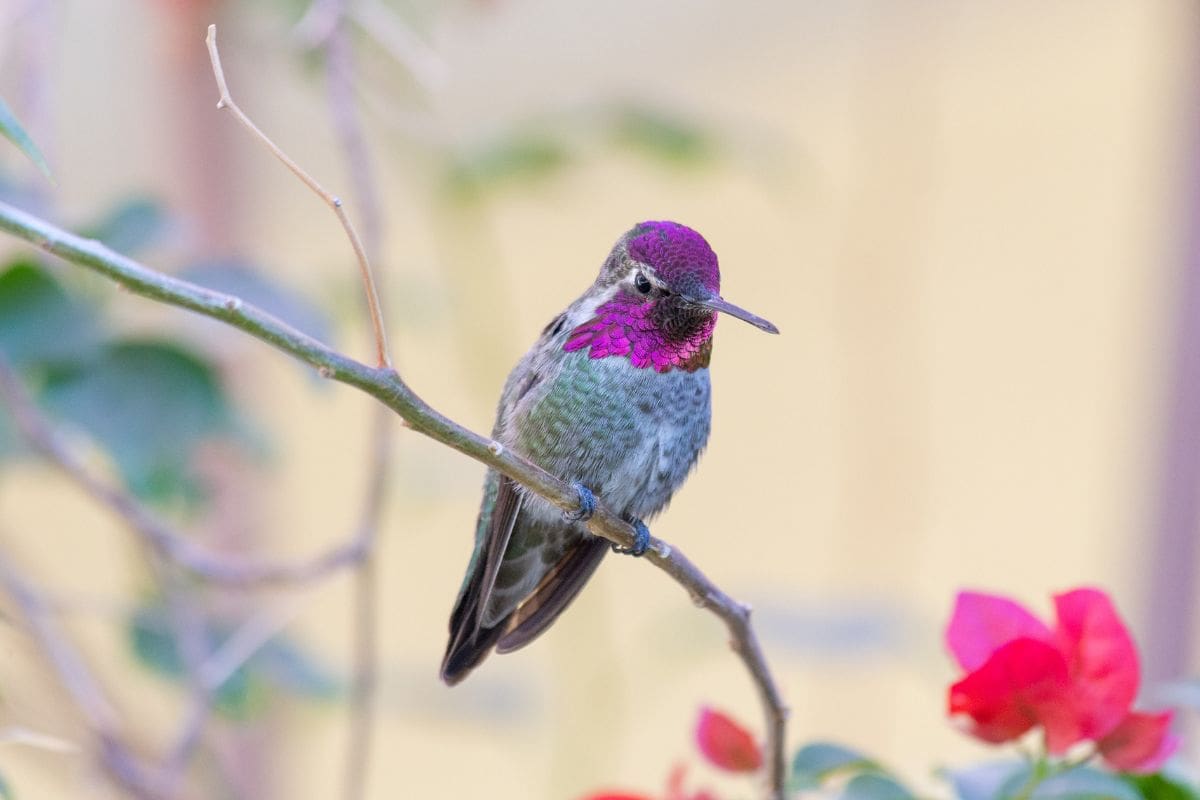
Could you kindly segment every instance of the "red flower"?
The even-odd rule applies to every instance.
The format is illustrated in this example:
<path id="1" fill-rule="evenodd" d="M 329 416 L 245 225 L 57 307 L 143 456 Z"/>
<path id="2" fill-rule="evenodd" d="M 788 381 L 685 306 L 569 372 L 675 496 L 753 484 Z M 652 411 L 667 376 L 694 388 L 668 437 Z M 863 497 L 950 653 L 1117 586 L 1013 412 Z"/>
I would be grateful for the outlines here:
<path id="1" fill-rule="evenodd" d="M 1080 589 L 1055 596 L 1056 627 L 1052 630 L 1010 599 L 977 593 L 961 592 L 945 636 L 949 648 L 967 675 L 949 688 L 949 714 L 965 719 L 970 734 L 994 744 L 1015 739 L 1038 725 L 1044 729 L 1048 751 L 1059 756 L 1079 741 L 1095 741 L 1103 758 L 1116 769 L 1134 772 L 1155 771 L 1179 744 L 1168 732 L 1172 712 L 1152 715 L 1131 712 L 1140 679 L 1138 659 L 1132 640 L 1106 594 L 1095 589 Z"/>
<path id="2" fill-rule="evenodd" d="M 1157 771 L 1180 744 L 1179 738 L 1167 732 L 1173 715 L 1170 711 L 1157 714 L 1132 712 L 1111 732 L 1098 742 L 1098 749 L 1107 763 L 1116 769 L 1127 772 L 1148 773 Z"/>
<path id="3" fill-rule="evenodd" d="M 703 707 L 696 729 L 696 737 L 699 748 L 706 759 L 712 764 L 724 770 L 735 772 L 754 772 L 762 766 L 762 756 L 759 748 L 751 734 L 727 716 L 708 707 Z"/>

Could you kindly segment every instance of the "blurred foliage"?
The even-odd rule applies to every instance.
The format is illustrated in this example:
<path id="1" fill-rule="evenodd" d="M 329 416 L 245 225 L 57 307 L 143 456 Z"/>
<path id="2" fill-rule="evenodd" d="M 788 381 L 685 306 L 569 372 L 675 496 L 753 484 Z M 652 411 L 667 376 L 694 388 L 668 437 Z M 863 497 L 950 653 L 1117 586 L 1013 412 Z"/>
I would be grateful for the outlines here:
<path id="1" fill-rule="evenodd" d="M 815 742 L 802 747 L 795 755 L 792 762 L 792 785 L 798 789 L 809 789 L 818 787 L 836 773 L 863 772 L 881 769 L 874 761 L 857 751 L 837 744 L 825 742 Z"/>
<path id="2" fill-rule="evenodd" d="M 204 490 L 192 468 L 198 447 L 218 437 L 264 450 L 259 430 L 246 423 L 233 408 L 216 363 L 192 345 L 176 338 L 130 338 L 102 315 L 98 303 L 108 300 L 65 285 L 48 269 L 30 257 L 18 257 L 0 268 L 0 352 L 24 377 L 37 401 L 52 417 L 85 433 L 109 454 L 129 488 L 142 499 L 162 504 L 180 502 L 194 510 L 204 499 Z M 183 276 L 202 285 L 239 296 L 314 337 L 327 341 L 332 331 L 322 310 L 294 291 L 276 283 L 249 264 L 228 260 L 196 263 L 183 270 Z M 167 211 L 152 199 L 136 196 L 120 202 L 82 231 L 125 255 L 159 244 L 172 227 Z M 15 456 L 20 450 L 13 425 L 0 406 L 0 458 Z"/>
<path id="3" fill-rule="evenodd" d="M 20 124 L 10 108 L 4 100 L 0 98 L 0 132 L 23 152 L 37 167 L 47 179 L 53 181 L 53 177 L 48 164 L 39 149 Z"/>
<path id="4" fill-rule="evenodd" d="M 81 363 L 87 361 L 95 351 L 101 337 L 94 313 L 87 305 L 69 296 L 59 283 L 34 262 L 17 258 L 0 273 L 0 350 L 17 368 L 27 368 Z"/>
<path id="5" fill-rule="evenodd" d="M 1165 772 L 1148 775 L 1121 774 L 1085 764 L 1059 766 L 1027 759 L 1012 758 L 985 762 L 966 767 L 939 771 L 939 777 L 947 782 L 956 800 L 1006 800 L 1013 797 L 1022 800 L 1200 800 L 1200 794 L 1187 781 Z M 908 800 L 916 795 L 875 760 L 855 750 L 836 744 L 819 742 L 803 746 L 793 758 L 788 786 L 791 794 L 831 788 L 831 784 L 842 784 L 837 796 L 842 800 Z"/>
<path id="6" fill-rule="evenodd" d="M 215 708 L 230 719 L 245 720 L 265 708 L 273 690 L 313 699 L 330 699 L 340 692 L 340 684 L 328 671 L 298 645 L 283 636 L 276 636 L 266 643 L 226 678 L 215 690 Z M 187 680 L 187 667 L 183 659 L 167 609 L 159 602 L 145 604 L 131 614 L 127 623 L 129 645 L 138 662 L 153 672 L 174 682 L 182 683 Z M 204 645 L 208 653 L 218 652 L 234 633 L 234 626 L 210 620 L 204 630 Z"/>
<path id="7" fill-rule="evenodd" d="M 197 445 L 209 438 L 232 431 L 231 412 L 214 365 L 181 345 L 163 340 L 116 340 L 104 346 L 96 358 L 71 368 L 48 371 L 38 398 L 56 418 L 75 424 L 103 446 L 113 458 L 130 488 L 143 499 L 166 501 L 178 497 L 195 502 L 200 496 L 189 466 Z"/>
<path id="8" fill-rule="evenodd" d="M 1177 779 L 1165 772 L 1161 772 L 1151 775 L 1131 775 L 1125 776 L 1125 780 L 1136 789 L 1137 793 L 1146 800 L 1200 800 L 1200 791 L 1195 787 L 1180 779 Z"/>
<path id="9" fill-rule="evenodd" d="M 17 257 L 0 269 L 0 352 L 22 374 L 35 399 L 52 418 L 83 432 L 108 453 L 130 489 L 144 499 L 162 503 L 181 501 L 192 508 L 203 499 L 203 490 L 192 468 L 199 445 L 216 437 L 232 438 L 245 427 L 239 424 L 215 363 L 188 343 L 166 338 L 131 338 L 118 331 L 86 293 L 65 287 L 48 269 L 29 257 Z M 150 246 L 163 234 L 168 218 L 160 206 L 143 197 L 122 202 L 87 230 L 88 234 L 126 252 Z M 12 421 L 0 412 L 0 458 L 19 453 Z"/>
<path id="10" fill-rule="evenodd" d="M 611 104 L 588 110 L 525 122 L 474 147 L 468 148 L 452 156 L 442 181 L 444 190 L 454 199 L 463 202 L 476 200 L 489 193 L 525 186 L 555 177 L 571 167 L 611 150 L 635 152 L 657 162 L 675 167 L 694 168 L 713 162 L 721 151 L 717 137 L 699 124 L 658 108 L 633 104 Z"/>
<path id="11" fill-rule="evenodd" d="M 168 229 L 169 218 L 162 206 L 151 198 L 133 197 L 122 201 L 96 222 L 80 231 L 80 235 L 96 239 L 123 255 L 133 255 L 158 242 Z"/>

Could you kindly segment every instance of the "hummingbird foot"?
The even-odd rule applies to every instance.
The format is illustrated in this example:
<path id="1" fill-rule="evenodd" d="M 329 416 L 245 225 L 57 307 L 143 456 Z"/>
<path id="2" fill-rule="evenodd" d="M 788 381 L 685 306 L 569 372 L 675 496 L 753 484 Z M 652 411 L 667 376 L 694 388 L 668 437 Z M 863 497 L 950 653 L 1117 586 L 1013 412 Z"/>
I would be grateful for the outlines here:
<path id="1" fill-rule="evenodd" d="M 633 547 L 629 548 L 619 546 L 615 544 L 612 547 L 613 552 L 638 557 L 642 556 L 648 548 L 650 540 L 650 532 L 644 522 L 639 519 L 634 519 L 629 522 L 635 528 L 635 538 Z"/>
<path id="2" fill-rule="evenodd" d="M 577 493 L 579 502 L 579 509 L 572 511 L 564 511 L 563 516 L 568 522 L 586 522 L 593 516 L 596 506 L 596 499 L 594 493 L 581 483 L 575 481 L 572 485 Z"/>

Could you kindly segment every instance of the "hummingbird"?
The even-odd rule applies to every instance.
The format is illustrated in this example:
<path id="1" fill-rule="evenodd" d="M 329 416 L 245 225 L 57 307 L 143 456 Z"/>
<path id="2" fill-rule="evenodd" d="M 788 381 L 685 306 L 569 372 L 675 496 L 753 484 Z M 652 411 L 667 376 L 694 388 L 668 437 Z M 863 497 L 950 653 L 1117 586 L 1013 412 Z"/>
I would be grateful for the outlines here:
<path id="1" fill-rule="evenodd" d="M 448 686 L 458 683 L 494 649 L 502 654 L 522 648 L 544 632 L 570 604 L 602 561 L 611 544 L 586 529 L 598 495 L 637 531 L 633 548 L 612 547 L 613 551 L 641 556 L 651 537 L 644 521 L 663 510 L 694 467 L 709 437 L 711 417 L 709 365 L 718 312 L 734 316 L 768 333 L 779 333 L 773 324 L 721 298 L 718 258 L 699 232 L 672 221 L 646 221 L 635 226 L 617 241 L 591 287 L 546 325 L 539 339 L 517 364 L 505 382 L 492 435 L 496 441 L 571 484 L 579 495 L 579 509 L 566 513 L 495 470 L 488 470 L 476 528 L 474 550 L 450 620 L 450 635 L 440 674 Z"/>

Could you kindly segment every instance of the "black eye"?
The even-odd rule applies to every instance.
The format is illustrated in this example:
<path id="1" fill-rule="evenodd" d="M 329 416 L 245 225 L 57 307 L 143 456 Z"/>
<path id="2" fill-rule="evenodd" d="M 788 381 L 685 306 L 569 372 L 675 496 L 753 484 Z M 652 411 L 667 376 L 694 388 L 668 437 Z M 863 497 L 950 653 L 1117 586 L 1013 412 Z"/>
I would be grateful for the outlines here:
<path id="1" fill-rule="evenodd" d="M 652 285 L 642 272 L 638 272 L 635 274 L 634 283 L 635 287 L 641 294 L 647 294 L 651 291 Z"/>

